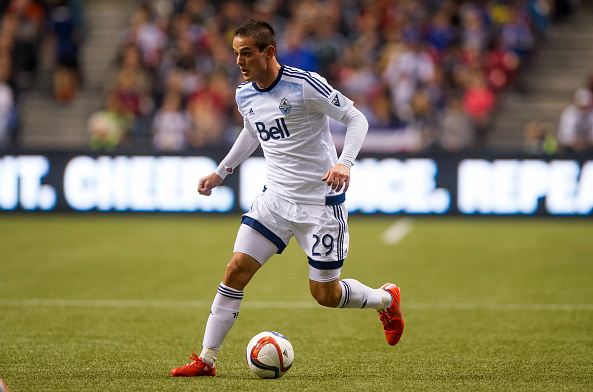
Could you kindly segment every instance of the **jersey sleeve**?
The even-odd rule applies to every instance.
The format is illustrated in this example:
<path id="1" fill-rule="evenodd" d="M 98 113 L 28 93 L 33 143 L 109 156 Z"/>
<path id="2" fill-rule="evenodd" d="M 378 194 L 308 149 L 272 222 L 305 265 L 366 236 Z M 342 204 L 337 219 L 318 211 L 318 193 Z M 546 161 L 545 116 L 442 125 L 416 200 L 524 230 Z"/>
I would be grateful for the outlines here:
<path id="1" fill-rule="evenodd" d="M 259 141 L 255 132 L 247 120 L 244 118 L 244 127 L 237 138 L 226 157 L 222 160 L 215 171 L 223 179 L 230 174 L 232 174 L 235 168 L 240 165 L 243 161 L 253 154 L 259 145 Z"/>
<path id="2" fill-rule="evenodd" d="M 353 104 L 351 100 L 329 85 L 324 78 L 315 73 L 310 73 L 310 77 L 308 78 L 306 83 L 303 83 L 304 93 L 304 99 L 305 103 L 309 109 L 325 114 L 339 122 L 345 123 L 346 116 Z"/>

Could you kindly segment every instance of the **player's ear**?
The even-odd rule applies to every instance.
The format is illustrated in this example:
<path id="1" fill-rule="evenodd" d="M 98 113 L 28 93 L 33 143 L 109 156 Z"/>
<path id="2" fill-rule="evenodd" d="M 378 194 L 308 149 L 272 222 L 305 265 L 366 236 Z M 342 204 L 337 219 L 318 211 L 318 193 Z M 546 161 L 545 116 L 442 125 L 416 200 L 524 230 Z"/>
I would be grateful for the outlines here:
<path id="1" fill-rule="evenodd" d="M 264 51 L 266 58 L 271 60 L 275 55 L 275 47 L 271 45 L 268 45 L 264 50 Z"/>

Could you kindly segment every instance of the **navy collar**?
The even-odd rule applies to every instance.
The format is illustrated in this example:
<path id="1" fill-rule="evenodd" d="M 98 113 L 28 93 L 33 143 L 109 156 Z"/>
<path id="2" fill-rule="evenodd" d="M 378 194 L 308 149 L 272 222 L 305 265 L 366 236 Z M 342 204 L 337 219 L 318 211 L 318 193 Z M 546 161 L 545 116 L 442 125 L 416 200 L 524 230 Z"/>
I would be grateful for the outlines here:
<path id="1" fill-rule="evenodd" d="M 283 66 L 282 64 L 276 79 L 274 81 L 269 87 L 262 89 L 257 86 L 256 82 L 252 82 L 252 84 L 255 90 L 259 92 L 268 92 L 270 91 L 278 84 L 282 77 L 284 68 L 284 64 Z"/>

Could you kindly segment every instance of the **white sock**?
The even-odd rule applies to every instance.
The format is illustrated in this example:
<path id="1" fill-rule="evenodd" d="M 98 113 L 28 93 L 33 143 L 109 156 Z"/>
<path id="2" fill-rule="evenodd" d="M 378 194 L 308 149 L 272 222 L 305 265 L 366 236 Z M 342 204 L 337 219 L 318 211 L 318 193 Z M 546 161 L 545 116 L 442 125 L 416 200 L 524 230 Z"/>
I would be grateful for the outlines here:
<path id="1" fill-rule="evenodd" d="M 202 360 L 205 363 L 211 367 L 214 367 L 217 357 L 218 349 L 212 349 L 204 347 L 203 348 L 199 356 Z"/>
<path id="2" fill-rule="evenodd" d="M 341 308 L 369 308 L 381 311 L 388 307 L 390 304 L 392 299 L 390 293 L 380 288 L 378 289 L 374 289 L 367 286 L 354 279 L 345 279 L 340 281 L 342 292 L 342 297 L 338 306 Z"/>
<path id="3" fill-rule="evenodd" d="M 200 356 L 204 362 L 213 367 L 215 362 L 223 341 L 230 330 L 239 314 L 240 303 L 243 298 L 243 291 L 231 288 L 221 283 L 217 289 L 217 293 L 213 301 L 209 317 L 206 326 L 203 341 L 203 348 Z"/>

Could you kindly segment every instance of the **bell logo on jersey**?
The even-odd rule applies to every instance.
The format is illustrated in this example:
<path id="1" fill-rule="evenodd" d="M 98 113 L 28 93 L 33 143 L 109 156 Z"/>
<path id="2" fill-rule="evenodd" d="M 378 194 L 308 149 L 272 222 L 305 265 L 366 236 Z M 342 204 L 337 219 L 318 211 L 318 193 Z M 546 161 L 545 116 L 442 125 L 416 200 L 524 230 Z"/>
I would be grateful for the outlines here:
<path id="1" fill-rule="evenodd" d="M 261 140 L 263 141 L 267 141 L 271 139 L 276 140 L 283 139 L 291 136 L 286 125 L 283 117 L 279 119 L 275 119 L 275 125 L 268 128 L 266 126 L 263 122 L 257 122 L 255 123 L 257 131 Z"/>

